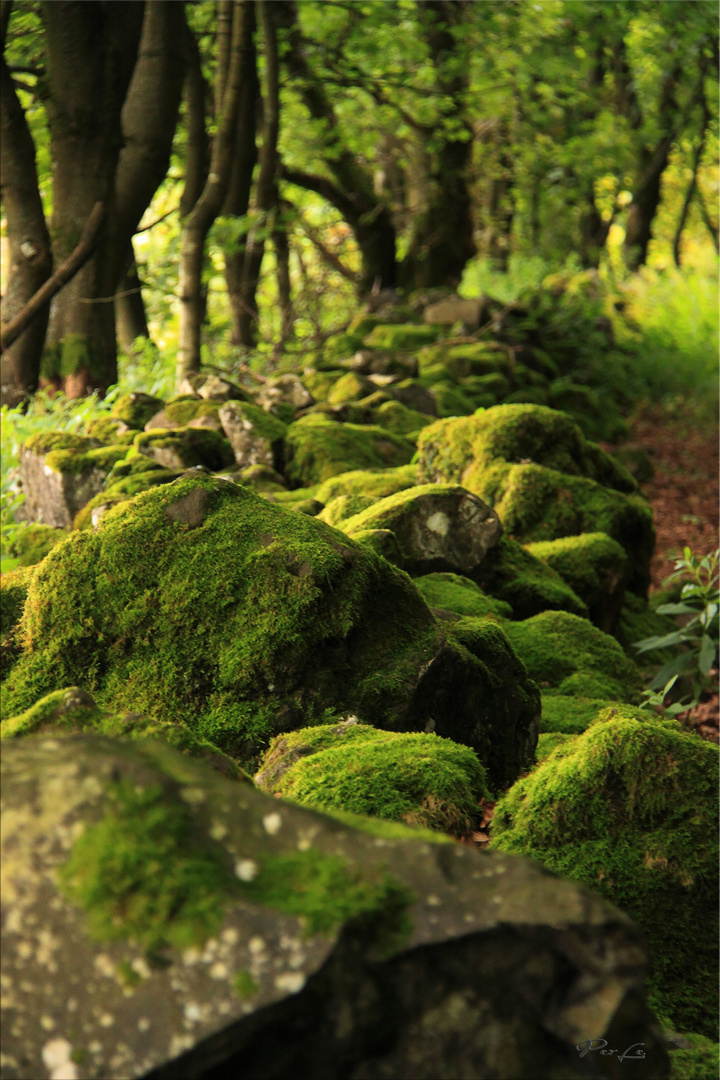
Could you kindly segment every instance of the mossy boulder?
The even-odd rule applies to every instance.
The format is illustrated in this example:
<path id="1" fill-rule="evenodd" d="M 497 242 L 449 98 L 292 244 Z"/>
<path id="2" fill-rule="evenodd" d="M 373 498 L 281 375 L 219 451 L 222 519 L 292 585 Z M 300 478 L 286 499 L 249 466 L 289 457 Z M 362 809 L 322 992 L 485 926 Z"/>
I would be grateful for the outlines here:
<path id="1" fill-rule="evenodd" d="M 20 450 L 20 476 L 25 499 L 23 511 L 27 519 L 56 528 L 70 529 L 76 514 L 93 496 L 102 491 L 107 476 L 115 463 L 126 455 L 128 448 L 119 446 L 100 446 L 97 440 L 64 432 L 41 432 L 26 440 Z"/>
<path id="2" fill-rule="evenodd" d="M 475 412 L 477 406 L 470 396 L 458 388 L 444 381 L 432 383 L 431 389 L 436 405 L 437 415 L 442 418 L 453 418 L 471 415 Z"/>
<path id="3" fill-rule="evenodd" d="M 233 401 L 223 404 L 218 415 L 234 455 L 235 463 L 242 467 L 261 465 L 269 467 L 281 473 L 284 464 L 283 441 L 287 431 L 287 425 L 275 416 L 251 403 Z"/>
<path id="4" fill-rule="evenodd" d="M 363 339 L 363 345 L 368 348 L 376 348 L 402 352 L 414 352 L 425 346 L 438 340 L 445 332 L 439 327 L 407 324 L 377 325 Z"/>
<path id="5" fill-rule="evenodd" d="M 413 436 L 424 427 L 434 422 L 435 418 L 404 405 L 398 400 L 389 400 L 382 403 L 375 411 L 375 423 L 401 436 Z"/>
<path id="6" fill-rule="evenodd" d="M 500 619 L 511 618 L 513 613 L 510 605 L 485 594 L 475 582 L 463 576 L 448 572 L 437 572 L 415 578 L 415 585 L 431 608 L 454 613 L 461 616 L 469 616 L 482 617 L 491 615 Z"/>
<path id="7" fill-rule="evenodd" d="M 327 396 L 327 401 L 331 404 L 339 404 L 349 401 L 358 401 L 370 394 L 376 389 L 375 385 L 366 378 L 356 372 L 348 372 L 334 383 Z"/>
<path id="8" fill-rule="evenodd" d="M 200 758 L 229 778 L 251 782 L 250 777 L 239 768 L 233 760 L 208 741 L 197 737 L 183 724 L 153 720 L 139 713 L 113 714 L 100 709 L 92 696 L 78 687 L 69 687 L 48 694 L 19 716 L 7 718 L 0 723 L 0 739 L 11 739 L 36 735 L 67 734 L 85 732 L 117 738 L 160 740 L 193 757 Z"/>
<path id="9" fill-rule="evenodd" d="M 320 371 L 313 369 L 305 369 L 303 376 L 303 383 L 316 402 L 326 401 L 335 382 L 345 374 L 342 370 Z"/>
<path id="10" fill-rule="evenodd" d="M 531 554 L 555 570 L 587 606 L 590 620 L 606 633 L 614 633 L 619 619 L 625 595 L 628 567 L 628 559 L 621 545 L 602 532 L 594 532 L 555 540 L 527 544 L 526 548 Z"/>
<path id="11" fill-rule="evenodd" d="M 165 403 L 163 399 L 159 397 L 138 392 L 134 392 L 120 396 L 112 407 L 110 417 L 121 421 L 127 428 L 142 431 L 150 418 L 161 410 Z"/>
<path id="12" fill-rule="evenodd" d="M 351 470 L 330 478 L 316 487 L 315 494 L 320 501 L 326 504 L 340 495 L 353 496 L 367 496 L 375 498 L 382 498 L 414 486 L 417 481 L 417 466 L 410 464 L 388 469 Z"/>
<path id="13" fill-rule="evenodd" d="M 420 375 L 441 366 L 450 378 L 456 381 L 469 376 L 480 376 L 496 373 L 509 377 L 513 366 L 510 350 L 504 344 L 492 342 L 454 342 L 449 341 L 426 347 L 419 354 Z"/>
<path id="14" fill-rule="evenodd" d="M 177 721 L 238 759 L 248 760 L 265 747 L 273 735 L 311 723 L 327 708 L 348 708 L 380 728 L 433 731 L 476 748 L 494 786 L 508 785 L 532 756 L 540 698 L 499 629 L 468 650 L 448 641 L 408 577 L 320 521 L 289 513 L 243 487 L 207 476 L 187 477 L 145 492 L 107 512 L 96 531 L 76 533 L 44 559 L 33 575 L 22 620 L 24 654 L 13 667 L 2 694 L 2 716 L 17 716 L 50 691 L 75 684 L 92 693 L 105 710 L 142 712 L 153 719 Z"/>
<path id="15" fill-rule="evenodd" d="M 208 401 L 198 396 L 192 395 L 179 395 L 169 401 L 145 423 L 144 430 L 149 431 L 155 429 L 176 429 L 189 426 L 210 428 L 220 432 L 222 428 L 218 415 L 221 405 L 219 401 Z"/>
<path id="16" fill-rule="evenodd" d="M 501 536 L 502 527 L 496 514 L 481 500 L 463 488 L 446 485 L 422 485 L 399 492 L 375 503 L 340 525 L 350 537 L 367 530 L 388 530 L 393 533 L 401 560 L 400 566 L 413 576 L 442 570 L 464 574 L 474 571 Z"/>
<path id="17" fill-rule="evenodd" d="M 673 1033 L 667 1040 L 671 1065 L 670 1080 L 715 1080 L 720 1073 L 720 1047 L 715 1039 L 709 1039 L 701 1035 L 689 1033 Z"/>
<path id="18" fill-rule="evenodd" d="M 627 718 L 644 719 L 653 715 L 627 703 L 600 698 L 587 698 L 579 696 L 568 696 L 547 689 L 542 695 L 542 714 L 540 724 L 540 733 L 582 734 L 599 717 L 611 718 L 608 709 L 612 714 Z"/>
<path id="19" fill-rule="evenodd" d="M 9 1076 L 144 1077 L 155 1072 L 191 1078 L 208 1072 L 255 1080 L 281 1074 L 300 1077 L 381 1075 L 388 1080 L 434 1080 L 439 1076 L 615 1077 L 614 1060 L 600 1057 L 590 1074 L 575 1048 L 590 1032 L 623 1047 L 642 1042 L 645 1058 L 633 1062 L 634 1080 L 663 1080 L 668 1066 L 659 1027 L 642 1000 L 643 950 L 631 920 L 582 886 L 558 879 L 533 862 L 499 852 L 477 853 L 436 833 L 341 812 L 333 816 L 280 801 L 226 777 L 161 742 L 124 740 L 83 734 L 9 740 L 2 753 L 3 826 L 5 839 L 2 952 L 4 1005 L 14 1020 L 3 1029 L 3 1068 Z"/>
<path id="20" fill-rule="evenodd" d="M 4 679 L 22 652 L 21 643 L 17 634 L 30 584 L 35 570 L 34 566 L 17 567 L 0 575 L 0 678 Z"/>
<path id="21" fill-rule="evenodd" d="M 559 610 L 585 617 L 588 613 L 586 605 L 552 567 L 537 558 L 517 541 L 503 535 L 475 571 L 472 577 L 486 593 L 510 605 L 515 619 L 527 619 L 546 610 Z"/>
<path id="22" fill-rule="evenodd" d="M 388 386 L 389 392 L 395 400 L 412 410 L 433 417 L 438 415 L 437 405 L 433 392 L 419 381 L 415 379 L 406 379 Z"/>
<path id="23" fill-rule="evenodd" d="M 30 524 L 18 530 L 8 548 L 10 556 L 18 559 L 18 565 L 22 567 L 33 566 L 41 561 L 50 550 L 67 537 L 68 533 L 65 529 L 57 528 L 40 524 Z"/>
<path id="24" fill-rule="evenodd" d="M 486 785 L 485 771 L 472 750 L 432 734 L 388 733 L 352 719 L 339 724 L 311 728 L 276 737 L 261 763 L 256 782 L 262 790 L 319 809 L 337 809 L 439 830 L 463 837 L 470 832 L 479 815 L 478 799 L 491 797 Z"/>
<path id="25" fill-rule="evenodd" d="M 314 404 L 315 398 L 303 381 L 296 374 L 287 373 L 267 379 L 261 386 L 256 395 L 256 403 L 286 423 L 292 422 L 298 410 L 305 409 Z"/>
<path id="26" fill-rule="evenodd" d="M 509 638 L 532 678 L 543 687 L 557 687 L 561 693 L 577 694 L 582 684 L 577 675 L 589 676 L 592 683 L 605 689 L 599 694 L 583 694 L 579 696 L 595 696 L 607 699 L 633 702 L 639 699 L 643 684 L 639 669 L 624 652 L 616 640 L 598 629 L 587 620 L 563 611 L 546 611 L 523 621 L 508 623 L 506 629 Z"/>
<path id="27" fill-rule="evenodd" d="M 128 428 L 121 420 L 106 416 L 96 416 L 85 422 L 84 435 L 90 438 L 98 440 L 103 443 L 109 444 L 130 445 L 134 436 L 134 431 Z"/>
<path id="28" fill-rule="evenodd" d="M 644 596 L 649 582 L 649 563 L 655 542 L 650 506 L 636 491 L 636 482 L 622 466 L 595 444 L 586 440 L 575 423 L 565 414 L 541 406 L 503 404 L 468 417 L 441 421 L 424 429 L 418 437 L 419 476 L 427 482 L 460 483 L 495 507 L 509 535 L 526 542 L 551 540 L 601 530 L 620 544 L 628 557 L 628 587 Z"/>
<path id="29" fill-rule="evenodd" d="M 340 527 L 343 522 L 354 516 L 379 501 L 371 496 L 353 495 L 342 495 L 330 500 L 318 514 L 319 519 L 334 527 Z"/>
<path id="30" fill-rule="evenodd" d="M 305 486 L 320 483 L 343 472 L 404 465 L 409 463 L 415 452 L 415 447 L 405 439 L 377 426 L 334 423 L 323 416 L 311 414 L 293 423 L 287 430 L 284 446 L 285 460 L 285 475 L 293 486 Z"/>
<path id="31" fill-rule="evenodd" d="M 644 932 L 649 944 L 651 1000 L 660 1013 L 681 1029 L 714 1037 L 717 1012 L 717 906 L 718 902 L 717 827 L 718 749 L 672 722 L 615 718 L 593 724 L 584 734 L 558 748 L 541 766 L 511 789 L 494 810 L 492 848 L 532 856 L 557 873 L 590 886 L 634 918 Z"/>
<path id="32" fill-rule="evenodd" d="M 212 471 L 223 469 L 234 463 L 235 459 L 231 445 L 226 437 L 215 430 L 188 428 L 162 430 L 156 429 L 136 435 L 133 444 L 136 450 L 168 469 L 180 472 L 186 469 L 202 466 Z"/>

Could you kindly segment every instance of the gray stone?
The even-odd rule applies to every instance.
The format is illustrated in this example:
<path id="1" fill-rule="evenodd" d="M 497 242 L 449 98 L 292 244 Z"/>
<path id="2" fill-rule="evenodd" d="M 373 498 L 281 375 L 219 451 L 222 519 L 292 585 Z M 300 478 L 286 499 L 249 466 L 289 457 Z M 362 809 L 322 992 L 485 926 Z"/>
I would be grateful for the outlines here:
<path id="1" fill-rule="evenodd" d="M 281 404 L 289 405 L 296 410 L 308 408 L 316 401 L 296 374 L 285 374 L 270 379 L 262 385 L 255 398 L 258 405 L 269 411 Z"/>
<path id="2" fill-rule="evenodd" d="M 354 516 L 338 523 L 338 527 L 353 537 L 367 530 L 389 530 L 394 534 L 401 560 L 400 566 L 415 576 L 438 571 L 447 571 L 466 575 L 474 572 L 502 535 L 502 525 L 498 516 L 485 502 L 460 486 L 442 485 L 423 485 L 403 491 L 374 503 Z"/>
<path id="3" fill-rule="evenodd" d="M 231 381 L 215 375 L 196 374 L 184 379 L 179 387 L 179 393 L 184 395 L 189 394 L 196 394 L 207 400 L 224 402 L 230 400 L 250 400 L 251 396 L 247 391 Z"/>
<path id="4" fill-rule="evenodd" d="M 286 425 L 256 405 L 232 401 L 224 404 L 218 414 L 221 423 L 232 448 L 236 462 L 239 466 L 264 465 L 281 472 L 283 461 L 283 440 L 286 430 Z"/>
<path id="5" fill-rule="evenodd" d="M 642 1056 L 632 1060 L 632 1080 L 664 1080 L 669 1065 L 658 1024 L 646 1004 L 642 982 L 645 962 L 638 931 L 626 916 L 580 885 L 557 878 L 532 861 L 503 853 L 487 852 L 370 819 L 355 819 L 359 827 L 277 800 L 229 779 L 159 742 L 140 744 L 95 735 L 14 739 L 2 753 L 4 869 L 3 908 L 3 1080 L 161 1077 L 191 1080 L 220 1075 L 248 1080 L 286 1080 L 297 1077 L 401 1080 L 619 1077 L 616 1056 L 580 1052 L 587 1039 L 604 1039 L 617 1053 L 639 1044 Z M 208 866 L 215 885 L 195 879 L 193 895 L 214 917 L 196 923 L 194 944 L 182 937 L 193 918 L 187 895 L 176 885 L 189 858 Z M 143 913 L 161 910 L 168 890 L 167 917 L 152 925 Z M 96 882 L 95 900 L 78 890 L 84 879 Z M 145 860 L 154 843 L 158 844 L 155 866 Z"/>
<path id="6" fill-rule="evenodd" d="M 471 329 L 478 329 L 486 316 L 487 301 L 485 297 L 469 299 L 452 296 L 424 308 L 423 319 L 426 324 L 437 324 L 450 325 L 461 322 Z"/>
<path id="7" fill-rule="evenodd" d="M 431 416 L 438 416 L 437 402 L 431 390 L 412 379 L 408 379 L 389 387 L 388 391 L 397 400 L 407 407 L 421 413 Z"/>
<path id="8" fill-rule="evenodd" d="M 90 459 L 85 457 L 86 451 L 101 448 L 99 440 L 67 435 L 52 449 L 46 450 L 35 440 L 29 440 L 20 450 L 20 481 L 25 497 L 22 516 L 24 520 L 41 523 L 57 528 L 70 529 L 79 510 L 96 495 L 103 491 L 105 482 L 114 462 L 100 458 Z M 69 450 L 77 455 L 75 467 L 67 468 L 68 463 L 58 458 L 58 451 Z M 118 455 L 123 456 L 124 450 L 118 450 Z"/>

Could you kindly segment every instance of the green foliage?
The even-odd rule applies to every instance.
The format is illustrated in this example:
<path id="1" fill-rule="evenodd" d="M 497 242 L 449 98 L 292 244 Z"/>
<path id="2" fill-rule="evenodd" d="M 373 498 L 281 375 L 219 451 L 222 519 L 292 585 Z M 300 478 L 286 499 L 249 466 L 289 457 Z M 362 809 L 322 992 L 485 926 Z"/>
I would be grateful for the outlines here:
<path id="1" fill-rule="evenodd" d="M 670 1059 L 671 1065 L 670 1080 L 716 1080 L 720 1069 L 720 1047 L 717 1042 L 698 1034 L 685 1033 L 673 1037 L 673 1044 L 670 1049 Z"/>
<path id="2" fill-rule="evenodd" d="M 720 560 L 720 549 L 703 557 L 694 555 L 686 546 L 682 558 L 676 561 L 674 571 L 665 581 L 666 585 L 683 581 L 679 602 L 662 604 L 656 608 L 657 614 L 681 617 L 683 621 L 679 628 L 670 633 L 651 637 L 635 643 L 635 648 L 641 653 L 652 650 L 674 649 L 677 654 L 661 667 L 650 684 L 648 695 L 648 705 L 661 705 L 680 675 L 690 686 L 684 694 L 685 706 L 671 708 L 674 713 L 696 705 L 707 682 L 710 671 L 716 662 L 719 642 L 718 615 L 718 564 Z M 652 691 L 659 691 L 663 694 L 653 695 Z M 687 703 L 688 693 L 692 700 Z"/>

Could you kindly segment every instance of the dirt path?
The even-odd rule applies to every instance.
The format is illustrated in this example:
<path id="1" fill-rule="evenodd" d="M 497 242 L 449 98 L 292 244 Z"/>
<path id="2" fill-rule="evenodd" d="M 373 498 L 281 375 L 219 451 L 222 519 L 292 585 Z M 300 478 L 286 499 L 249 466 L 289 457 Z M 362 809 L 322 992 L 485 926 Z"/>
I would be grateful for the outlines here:
<path id="1" fill-rule="evenodd" d="M 652 504 L 657 537 L 656 548 L 651 565 L 651 592 L 659 590 L 664 580 L 674 570 L 674 560 L 687 545 L 697 555 L 706 555 L 717 548 L 719 521 L 718 486 L 719 459 L 717 426 L 699 426 L 689 413 L 671 414 L 655 406 L 641 410 L 631 425 L 631 440 L 646 450 L 655 469 L 655 475 L 641 487 Z M 704 737 L 719 742 L 718 719 L 719 715 L 718 692 L 710 695 L 688 714 L 681 715 L 678 719 Z"/>

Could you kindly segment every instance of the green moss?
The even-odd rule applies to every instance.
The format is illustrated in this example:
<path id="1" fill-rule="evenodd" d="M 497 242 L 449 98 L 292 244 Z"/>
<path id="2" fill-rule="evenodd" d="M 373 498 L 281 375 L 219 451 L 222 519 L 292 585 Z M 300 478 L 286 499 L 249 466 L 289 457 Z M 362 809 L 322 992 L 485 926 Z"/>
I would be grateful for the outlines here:
<path id="1" fill-rule="evenodd" d="M 270 747 L 265 762 L 285 752 L 294 759 L 299 747 L 302 754 L 268 790 L 290 800 L 322 809 L 331 808 L 467 835 L 477 816 L 479 798 L 489 797 L 484 769 L 473 750 L 432 734 L 388 733 L 361 723 L 340 729 L 323 726 L 279 737 Z"/>
<path id="2" fill-rule="evenodd" d="M 45 467 L 51 469 L 56 472 L 68 474 L 77 474 L 93 470 L 98 470 L 102 472 L 109 472 L 116 463 L 124 458 L 127 452 L 127 446 L 110 446 L 90 449 L 84 452 L 71 448 L 55 449 L 48 453 L 45 460 Z"/>
<path id="3" fill-rule="evenodd" d="M 18 565 L 22 567 L 33 566 L 41 561 L 53 547 L 67 538 L 68 532 L 62 529 L 40 524 L 30 524 L 19 529 L 14 536 L 9 548 L 10 555 L 18 559 Z"/>
<path id="4" fill-rule="evenodd" d="M 628 561 L 623 547 L 601 531 L 526 545 L 526 550 L 556 571 L 587 606 L 591 621 L 605 629 L 611 629 L 615 624 L 624 592 Z"/>
<path id="5" fill-rule="evenodd" d="M 318 371 L 306 369 L 303 375 L 303 383 L 316 401 L 320 402 L 326 401 L 335 382 L 345 374 L 340 370 L 330 371 Z"/>
<path id="6" fill-rule="evenodd" d="M 382 403 L 375 413 L 376 423 L 385 428 L 399 435 L 411 436 L 424 427 L 434 422 L 434 418 L 407 407 L 398 401 L 389 400 Z"/>
<path id="7" fill-rule="evenodd" d="M 242 1000 L 247 1000 L 253 997 L 257 994 L 259 987 L 249 971 L 242 969 L 235 974 L 233 978 L 233 986 L 235 991 Z"/>
<path id="8" fill-rule="evenodd" d="M 58 878 L 62 891 L 88 913 L 91 934 L 103 940 L 132 939 L 152 955 L 168 944 L 181 948 L 199 944 L 221 929 L 226 903 L 236 889 L 234 875 L 219 850 L 215 849 L 206 836 L 198 835 L 190 810 L 177 794 L 157 784 L 139 790 L 131 783 L 120 780 L 108 785 L 106 814 L 79 837 L 66 864 L 59 869 Z"/>
<path id="9" fill-rule="evenodd" d="M 104 416 L 91 418 L 85 425 L 84 434 L 88 437 L 98 439 L 103 442 L 121 445 L 130 445 L 134 436 L 131 431 L 123 432 L 118 431 L 121 424 L 119 420 Z"/>
<path id="10" fill-rule="evenodd" d="M 374 391 L 375 385 L 364 377 L 353 371 L 345 374 L 334 383 L 327 396 L 327 401 L 331 404 L 338 404 L 348 401 L 358 401 Z"/>
<path id="11" fill-rule="evenodd" d="M 585 436 L 589 439 L 615 442 L 627 435 L 627 425 L 619 415 L 613 402 L 593 388 L 575 382 L 570 378 L 562 378 L 553 381 L 549 387 L 547 404 L 554 409 L 561 410 L 571 416 Z"/>
<path id="12" fill-rule="evenodd" d="M 150 454 L 151 451 L 170 451 L 179 458 L 185 468 L 192 468 L 202 464 L 213 472 L 235 464 L 235 456 L 226 437 L 214 430 L 194 428 L 183 429 L 154 429 L 148 432 L 142 432 L 135 435 L 134 446 L 138 452 Z M 267 414 L 263 414 L 272 425 L 280 423 Z M 237 403 L 242 408 L 256 408 L 243 403 Z"/>
<path id="13" fill-rule="evenodd" d="M 37 455 L 44 455 L 61 450 L 76 451 L 82 454 L 96 446 L 93 439 L 68 432 L 42 431 L 25 440 L 23 448 Z"/>
<path id="14" fill-rule="evenodd" d="M 320 521 L 284 511 L 242 487 L 208 477 L 189 477 L 144 492 L 107 512 L 96 531 L 78 532 L 51 552 L 35 572 L 24 615 L 25 656 L 15 666 L 2 697 L 3 716 L 16 716 L 53 689 L 79 684 L 91 691 L 106 709 L 141 711 L 158 720 L 168 716 L 244 760 L 258 752 L 280 725 L 295 727 L 313 720 L 317 709 L 337 703 L 350 706 L 370 720 L 382 716 L 389 726 L 407 699 L 407 677 L 434 656 L 440 634 L 426 605 L 405 576 Z"/>
<path id="15" fill-rule="evenodd" d="M 457 344 L 440 343 L 421 350 L 419 357 L 420 373 L 423 375 L 440 365 L 451 379 L 457 380 L 471 376 L 480 376 L 497 373 L 509 376 L 512 366 L 511 357 L 507 346 L 492 342 L 468 342 Z"/>
<path id="16" fill-rule="evenodd" d="M 335 527 L 339 527 L 341 523 L 363 510 L 377 502 L 375 498 L 369 496 L 355 495 L 343 495 L 332 499 L 318 515 L 319 519 Z"/>
<path id="17" fill-rule="evenodd" d="M 669 657 L 665 650 L 653 650 L 640 654 L 633 648 L 634 644 L 644 639 L 655 636 L 659 637 L 677 630 L 677 622 L 672 616 L 660 615 L 654 610 L 655 595 L 652 605 L 642 598 L 628 592 L 625 597 L 616 633 L 616 637 L 625 650 L 644 668 L 665 663 Z M 670 602 L 666 597 L 664 602 Z"/>
<path id="18" fill-rule="evenodd" d="M 59 374 L 63 379 L 80 372 L 85 371 L 101 376 L 104 367 L 102 358 L 92 339 L 86 336 L 72 333 L 64 336 L 59 343 L 60 348 L 59 361 Z"/>
<path id="19" fill-rule="evenodd" d="M 512 610 L 510 605 L 486 595 L 476 583 L 464 577 L 451 573 L 434 573 L 414 579 L 414 583 L 430 607 L 453 612 L 462 615 L 481 617 L 493 615 L 499 618 L 512 618 Z"/>
<path id="20" fill-rule="evenodd" d="M 510 605 L 516 619 L 528 618 L 545 610 L 564 610 L 576 615 L 587 616 L 587 609 L 584 603 L 556 571 L 535 557 L 519 543 L 507 536 L 502 536 L 496 545 L 489 551 L 473 575 L 484 592 Z"/>
<path id="21" fill-rule="evenodd" d="M 381 498 L 416 485 L 417 467 L 411 464 L 388 469 L 360 470 L 352 470 L 328 479 L 316 488 L 315 494 L 319 501 L 327 504 L 333 499 L 342 495 Z"/>
<path id="22" fill-rule="evenodd" d="M 435 399 L 438 416 L 443 417 L 460 417 L 468 415 L 475 411 L 476 405 L 470 396 L 446 382 L 441 381 L 432 384 L 431 388 Z"/>
<path id="23" fill-rule="evenodd" d="M 531 677 L 542 686 L 562 687 L 565 680 L 577 673 L 590 674 L 602 689 L 600 693 L 582 695 L 629 701 L 637 700 L 642 688 L 642 680 L 636 665 L 628 658 L 615 640 L 595 627 L 588 621 L 572 614 L 560 611 L 546 611 L 524 621 L 506 624 L 506 630 L 513 647 L 524 663 Z"/>
<path id="24" fill-rule="evenodd" d="M 211 417 L 216 420 L 222 403 L 214 401 L 207 401 L 203 399 L 198 399 L 188 395 L 181 395 L 170 400 L 164 405 L 162 410 L 171 423 L 167 426 L 174 428 L 180 428 L 186 426 L 190 421 L 204 417 Z"/>
<path id="25" fill-rule="evenodd" d="M 650 1004 L 679 1028 L 713 1036 L 717 1011 L 717 846 L 718 749 L 670 721 L 617 719 L 597 723 L 553 755 L 526 778 L 515 784 L 497 806 L 493 821 L 493 848 L 533 856 L 557 873 L 589 885 L 627 913 L 642 927 L 650 949 Z"/>
<path id="26" fill-rule="evenodd" d="M 698 1034 L 683 1033 L 678 1040 L 685 1044 L 676 1048 L 671 1047 L 669 1052 L 671 1069 L 670 1074 L 670 1080 L 716 1080 L 720 1071 L 720 1047 L 717 1042 Z"/>
<path id="27" fill-rule="evenodd" d="M 287 425 L 277 417 L 256 405 L 246 402 L 232 402 L 233 406 L 241 417 L 250 423 L 255 434 L 272 442 L 278 442 L 283 439 L 287 431 Z"/>
<path id="28" fill-rule="evenodd" d="M 605 699 L 589 698 L 577 696 L 566 696 L 547 690 L 542 696 L 542 714 L 540 724 L 540 733 L 581 734 L 593 723 L 605 708 L 614 708 L 624 715 L 623 711 L 627 705 Z"/>
<path id="29" fill-rule="evenodd" d="M 363 339 L 363 343 L 366 347 L 401 351 L 413 352 L 428 344 L 435 342 L 444 332 L 443 328 L 408 324 L 393 324 L 391 325 L 376 325 L 370 333 Z"/>
<path id="30" fill-rule="evenodd" d="M 132 429 L 143 430 L 146 423 L 164 407 L 165 401 L 158 397 L 137 392 L 120 396 L 111 409 L 111 417 L 121 421 Z"/>
<path id="31" fill-rule="evenodd" d="M 11 571 L 0 575 L 0 678 L 4 679 L 21 653 L 21 644 L 17 633 L 30 584 L 35 570 L 34 566 L 22 567 L 18 566 Z"/>
<path id="32" fill-rule="evenodd" d="M 463 391 L 475 401 L 479 396 L 484 400 L 478 404 L 484 404 L 489 395 L 490 400 L 489 404 L 494 405 L 505 397 L 510 391 L 510 384 L 508 379 L 502 374 L 495 372 L 490 374 L 480 375 L 471 375 L 461 380 L 460 385 Z"/>
<path id="33" fill-rule="evenodd" d="M 342 332 L 330 336 L 326 341 L 323 347 L 323 358 L 325 363 L 334 364 L 342 360 L 353 356 L 363 345 L 362 339 L 359 335 Z"/>
<path id="34" fill-rule="evenodd" d="M 575 734 L 556 732 L 547 732 L 539 734 L 536 752 L 536 761 L 539 764 L 546 760 L 558 747 L 567 747 L 576 738 Z"/>
<path id="35" fill-rule="evenodd" d="M 95 496 L 78 512 L 73 520 L 73 531 L 93 529 L 93 512 L 99 507 L 111 508 L 130 499 L 133 495 L 116 492 L 111 493 L 104 491 Z M 144 487 L 151 486 L 145 483 Z"/>
<path id="36" fill-rule="evenodd" d="M 408 464 L 415 450 L 411 443 L 379 427 L 335 423 L 316 414 L 307 416 L 289 426 L 285 442 L 286 476 L 291 483 L 298 486 L 306 486 L 324 481 L 341 473 L 358 469 L 369 469 Z"/>

